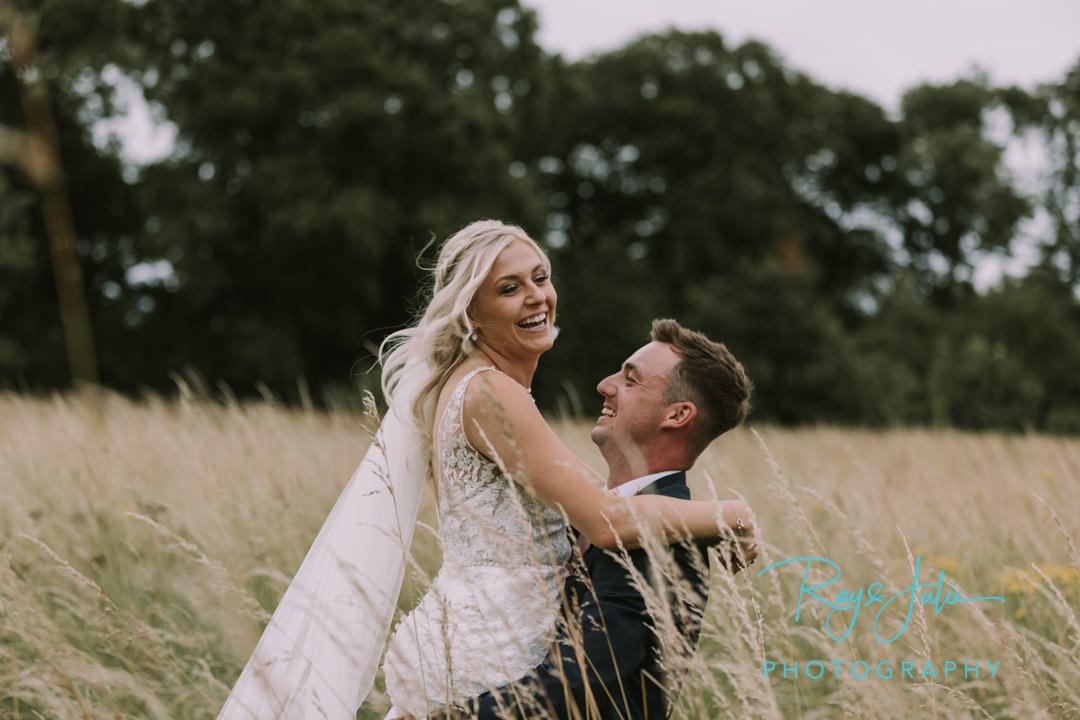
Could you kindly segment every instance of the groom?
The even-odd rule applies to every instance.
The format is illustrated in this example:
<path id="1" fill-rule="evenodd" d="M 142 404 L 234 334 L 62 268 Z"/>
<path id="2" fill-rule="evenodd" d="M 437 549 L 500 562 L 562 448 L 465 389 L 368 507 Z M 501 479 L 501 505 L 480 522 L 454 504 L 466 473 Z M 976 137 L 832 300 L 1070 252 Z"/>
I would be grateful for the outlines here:
<path id="1" fill-rule="evenodd" d="M 679 544 L 663 550 L 608 553 L 590 545 L 584 535 L 578 539 L 565 588 L 563 627 L 547 659 L 528 677 L 474 699 L 469 715 L 482 719 L 591 717 L 639 719 L 668 717 L 676 684 L 695 646 L 708 590 L 707 541 Z M 741 365 L 724 346 L 667 319 L 653 321 L 650 343 L 634 352 L 619 371 L 602 380 L 596 388 L 604 398 L 603 412 L 591 434 L 609 466 L 608 489 L 626 498 L 639 493 L 654 493 L 685 499 L 690 497 L 685 474 L 713 439 L 744 420 L 752 387 Z M 727 564 L 736 571 L 757 556 L 758 531 L 731 554 Z"/>

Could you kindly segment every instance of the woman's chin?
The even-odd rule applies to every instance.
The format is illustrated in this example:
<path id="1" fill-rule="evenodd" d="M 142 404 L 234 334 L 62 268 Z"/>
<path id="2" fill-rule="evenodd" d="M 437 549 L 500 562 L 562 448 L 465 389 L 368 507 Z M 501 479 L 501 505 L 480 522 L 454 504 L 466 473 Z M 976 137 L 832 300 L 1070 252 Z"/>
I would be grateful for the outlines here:
<path id="1" fill-rule="evenodd" d="M 527 353 L 532 354 L 538 357 L 552 348 L 554 344 L 553 340 L 549 340 L 547 343 L 541 343 L 533 342 L 525 346 Z"/>
<path id="2" fill-rule="evenodd" d="M 556 334 L 553 329 L 550 328 L 542 342 L 542 349 L 539 351 L 542 353 L 552 349 L 555 343 Z"/>
<path id="3" fill-rule="evenodd" d="M 523 331 L 519 336 L 519 343 L 523 350 L 529 353 L 539 355 L 549 350 L 554 346 L 555 336 L 555 332 L 549 327 L 545 332 L 533 332 Z"/>

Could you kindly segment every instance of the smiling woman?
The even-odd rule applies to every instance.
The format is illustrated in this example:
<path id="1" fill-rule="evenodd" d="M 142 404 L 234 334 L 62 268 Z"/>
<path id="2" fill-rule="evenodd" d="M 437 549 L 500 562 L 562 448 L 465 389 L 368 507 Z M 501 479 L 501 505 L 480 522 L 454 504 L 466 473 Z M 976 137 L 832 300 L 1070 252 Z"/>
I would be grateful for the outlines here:
<path id="1" fill-rule="evenodd" d="M 477 349 L 494 362 L 501 359 L 512 377 L 525 387 L 529 387 L 540 355 L 552 347 L 556 336 L 554 324 L 557 296 L 546 262 L 529 243 L 516 238 L 500 253 L 470 307 Z M 518 370 L 519 364 L 528 376 Z"/>

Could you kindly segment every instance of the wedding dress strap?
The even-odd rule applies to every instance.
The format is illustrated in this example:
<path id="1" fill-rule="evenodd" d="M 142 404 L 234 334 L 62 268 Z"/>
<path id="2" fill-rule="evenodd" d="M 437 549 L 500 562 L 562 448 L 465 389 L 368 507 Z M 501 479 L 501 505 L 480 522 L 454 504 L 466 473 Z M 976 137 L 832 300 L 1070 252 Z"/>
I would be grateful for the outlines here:
<path id="1" fill-rule="evenodd" d="M 467 390 L 468 383 L 477 375 L 482 372 L 490 370 L 502 373 L 493 365 L 488 366 L 482 366 L 474 369 L 464 376 L 455 389 L 447 408 L 447 411 L 453 410 L 456 415 L 456 420 L 458 425 L 464 434 L 464 419 L 463 415 L 464 407 L 464 397 Z M 452 406 L 456 403 L 456 408 Z"/>
<path id="2" fill-rule="evenodd" d="M 464 393 L 469 381 L 478 373 L 488 370 L 499 370 L 494 366 L 483 366 L 474 369 L 464 376 L 455 387 L 448 401 L 436 423 L 436 435 L 440 440 L 451 429 L 446 426 L 455 420 L 460 427 L 463 421 L 462 411 Z M 441 441 L 439 450 L 441 451 Z"/>
<path id="3" fill-rule="evenodd" d="M 478 374 L 485 371 L 492 370 L 502 373 L 495 365 L 488 365 L 475 368 L 464 376 L 455 389 L 455 394 L 464 394 L 464 390 L 467 386 L 469 381 Z"/>
<path id="4" fill-rule="evenodd" d="M 441 466 L 446 453 L 453 451 L 454 447 L 464 441 L 467 446 L 469 442 L 464 437 L 463 398 L 469 381 L 478 374 L 487 370 L 499 371 L 494 365 L 475 368 L 464 376 L 455 387 L 435 426 L 435 457 L 436 467 Z M 459 432 L 461 437 L 455 437 Z"/>

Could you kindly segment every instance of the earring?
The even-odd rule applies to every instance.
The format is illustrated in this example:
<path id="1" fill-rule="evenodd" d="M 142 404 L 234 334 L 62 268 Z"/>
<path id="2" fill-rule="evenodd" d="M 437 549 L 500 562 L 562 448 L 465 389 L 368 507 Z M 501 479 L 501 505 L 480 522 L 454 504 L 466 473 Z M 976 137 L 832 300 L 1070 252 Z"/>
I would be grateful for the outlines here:
<path id="1" fill-rule="evenodd" d="M 479 336 L 478 332 L 474 330 L 469 337 L 470 341 L 475 344 L 478 340 Z"/>

